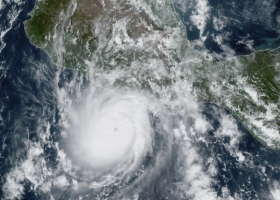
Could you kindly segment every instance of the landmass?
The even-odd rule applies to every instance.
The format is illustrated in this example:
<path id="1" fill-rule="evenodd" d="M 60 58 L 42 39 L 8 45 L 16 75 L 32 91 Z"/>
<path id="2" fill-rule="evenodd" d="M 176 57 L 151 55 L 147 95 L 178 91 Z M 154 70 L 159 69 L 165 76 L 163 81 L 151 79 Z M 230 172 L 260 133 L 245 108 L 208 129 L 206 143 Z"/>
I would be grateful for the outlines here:
<path id="1" fill-rule="evenodd" d="M 194 51 L 187 40 L 185 28 L 175 13 L 172 0 L 160 0 L 156 1 L 144 0 L 117 1 L 101 0 L 90 1 L 86 0 L 41 0 L 36 2 L 34 9 L 30 14 L 32 18 L 25 22 L 25 30 L 32 44 L 46 51 L 55 64 L 72 69 L 78 69 L 91 81 L 108 88 L 127 88 L 153 94 L 165 104 L 168 112 L 175 112 L 189 108 L 191 101 L 201 102 L 209 100 L 225 107 L 237 117 L 257 139 L 269 148 L 280 149 L 280 105 L 279 101 L 280 89 L 280 56 L 272 54 L 269 50 L 254 52 L 250 55 L 237 57 L 217 63 L 212 55 L 206 52 Z"/>

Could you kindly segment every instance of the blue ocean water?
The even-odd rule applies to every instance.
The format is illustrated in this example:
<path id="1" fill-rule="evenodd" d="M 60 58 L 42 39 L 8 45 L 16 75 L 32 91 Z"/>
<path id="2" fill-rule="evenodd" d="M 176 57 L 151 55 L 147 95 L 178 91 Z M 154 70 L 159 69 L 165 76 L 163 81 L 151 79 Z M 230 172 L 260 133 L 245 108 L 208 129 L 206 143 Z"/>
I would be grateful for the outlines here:
<path id="1" fill-rule="evenodd" d="M 90 189 L 85 187 L 82 191 L 76 191 L 70 186 L 62 189 L 52 185 L 50 190 L 46 192 L 35 186 L 36 181 L 25 175 L 25 171 L 21 171 L 24 177 L 18 181 L 16 176 L 8 176 L 14 169 L 21 166 L 23 162 L 27 159 L 31 143 L 35 143 L 41 146 L 43 150 L 43 158 L 46 163 L 47 168 L 54 170 L 58 168 L 58 152 L 55 145 L 56 142 L 63 149 L 63 140 L 61 136 L 62 127 L 59 121 L 62 115 L 58 109 L 57 88 L 67 88 L 69 82 L 73 81 L 82 85 L 85 90 L 89 85 L 89 81 L 84 78 L 81 73 L 54 65 L 45 52 L 31 44 L 24 30 L 23 21 L 28 19 L 27 13 L 33 8 L 35 2 L 23 1 L 22 5 L 14 8 L 12 4 L 7 4 L 1 12 L 2 25 L 6 23 L 6 27 L 10 23 L 5 15 L 11 9 L 17 9 L 22 10 L 12 25 L 11 29 L 5 34 L 2 40 L 5 44 L 0 53 L 0 151 L 0 172 L 1 176 L 0 183 L 0 193 L 1 199 L 7 198 L 5 185 L 12 180 L 22 187 L 20 199 L 51 199 L 51 194 L 54 199 L 77 199 L 82 195 L 88 195 L 82 199 L 120 199 L 118 195 L 122 192 L 128 194 L 138 190 L 138 200 L 151 199 L 155 200 L 162 199 L 195 199 L 195 193 L 187 194 L 195 185 L 197 179 L 204 177 L 211 177 L 209 188 L 205 192 L 216 192 L 218 196 L 222 198 L 225 188 L 232 197 L 238 196 L 242 199 L 274 199 L 272 193 L 280 182 L 280 152 L 267 148 L 254 138 L 232 114 L 220 106 L 210 103 L 203 104 L 200 109 L 202 115 L 212 127 L 203 134 L 203 140 L 198 139 L 198 135 L 191 135 L 189 143 L 199 158 L 193 165 L 200 163 L 200 173 L 205 175 L 193 179 L 182 176 L 183 171 L 191 170 L 183 164 L 184 160 L 181 155 L 185 142 L 181 140 L 170 144 L 170 139 L 176 141 L 174 137 L 165 137 L 171 134 L 162 129 L 165 125 L 161 117 L 153 113 L 149 114 L 152 127 L 155 132 L 153 148 L 153 154 L 147 155 L 137 173 L 123 181 L 102 187 L 98 189 Z M 229 147 L 232 140 L 229 135 L 219 136 L 216 132 L 222 127 L 221 120 L 224 116 L 229 116 L 235 119 L 234 123 L 236 124 L 241 135 L 236 142 L 236 149 L 245 157 L 240 162 Z M 186 112 L 184 115 L 167 116 L 171 129 L 179 127 L 178 121 L 182 121 L 186 127 L 192 127 L 196 119 Z M 39 135 L 48 129 L 46 122 L 50 122 L 50 136 L 44 142 Z M 160 169 L 156 164 L 159 153 L 163 157 Z M 46 175 L 43 180 L 47 182 L 57 178 L 52 175 Z M 59 175 L 64 174 L 71 180 L 71 173 L 61 170 Z M 75 89 L 67 91 L 75 98 Z M 215 165 L 216 173 L 211 173 L 211 165 Z M 178 190 L 178 183 L 184 183 L 182 187 Z M 15 186 L 14 194 L 19 191 Z M 181 190 L 186 192 L 186 194 L 177 192 Z M 204 189 L 206 188 L 198 188 L 197 192 Z M 40 173 L 37 178 L 42 178 Z M 83 182 L 82 178 L 77 182 Z M 38 161 L 34 160 L 34 165 Z"/>
<path id="2" fill-rule="evenodd" d="M 1 177 L 0 186 L 1 188 L 0 193 L 1 199 L 4 199 L 3 186 L 6 181 L 5 176 L 15 167 L 27 157 L 28 145 L 24 142 L 27 139 L 31 141 L 38 141 L 38 125 L 43 118 L 52 118 L 56 110 L 56 101 L 54 93 L 54 78 L 57 67 L 51 63 L 50 59 L 46 53 L 32 45 L 26 35 L 24 30 L 23 21 L 28 19 L 27 13 L 34 7 L 34 1 L 23 1 L 20 6 L 14 2 L 9 3 L 2 2 L 1 18 L 0 19 L 2 28 L 5 28 L 11 24 L 10 30 L 6 33 L 2 39 L 5 46 L 0 53 L 0 98 L 1 116 L 0 120 L 1 160 L 0 171 Z M 22 183 L 24 187 L 22 199 L 38 199 L 32 189 L 32 184 L 27 178 Z M 19 15 L 16 17 L 14 22 L 9 21 L 8 14 L 14 11 L 19 11 Z M 56 129 L 54 124 L 51 129 Z M 50 150 L 46 149 L 46 153 Z"/>
<path id="3" fill-rule="evenodd" d="M 278 48 L 280 44 L 279 29 L 280 31 L 280 1 L 276 0 L 269 0 L 265 1 L 259 0 L 232 0 L 228 1 L 210 0 L 189 0 L 185 1 L 181 0 L 174 0 L 174 7 L 186 28 L 188 41 L 189 39 L 196 49 L 206 49 L 215 55 L 218 60 L 222 60 L 229 57 L 240 55 L 247 55 L 252 53 L 252 51 L 268 49 L 272 50 Z M 205 26 L 200 25 L 205 23 Z"/>

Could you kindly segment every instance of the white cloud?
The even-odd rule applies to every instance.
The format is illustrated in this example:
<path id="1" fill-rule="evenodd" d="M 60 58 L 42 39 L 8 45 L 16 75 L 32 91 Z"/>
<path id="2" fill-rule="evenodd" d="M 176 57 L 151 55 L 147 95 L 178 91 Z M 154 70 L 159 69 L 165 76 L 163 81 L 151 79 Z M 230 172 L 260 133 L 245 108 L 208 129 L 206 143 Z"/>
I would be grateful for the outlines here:
<path id="1" fill-rule="evenodd" d="M 116 95 L 105 90 L 101 90 L 92 85 L 90 91 L 85 101 L 83 100 L 76 105 L 75 103 L 71 104 L 67 118 L 69 119 L 69 123 L 73 125 L 65 127 L 70 142 L 68 149 L 72 150 L 72 145 L 76 150 L 71 158 L 75 160 L 75 164 L 80 163 L 88 164 L 95 169 L 105 169 L 113 167 L 114 168 L 132 159 L 135 165 L 150 148 L 152 136 L 152 134 L 147 110 L 144 104 L 138 103 L 136 95 Z"/>
<path id="2" fill-rule="evenodd" d="M 205 119 L 199 117 L 197 118 L 196 118 L 194 126 L 195 129 L 201 133 L 205 133 L 211 126 L 209 124 Z"/>
<path id="3" fill-rule="evenodd" d="M 58 187 L 65 187 L 70 185 L 70 184 L 67 179 L 65 175 L 62 175 L 57 177 L 53 180 L 53 184 Z"/>
<path id="4" fill-rule="evenodd" d="M 236 157 L 239 162 L 244 161 L 245 157 L 239 149 L 238 145 L 242 135 L 238 128 L 236 119 L 235 119 L 229 115 L 224 113 L 221 113 L 221 117 L 219 118 L 220 126 L 216 132 L 215 131 L 215 136 L 218 137 L 222 137 L 227 136 L 230 138 L 229 145 L 228 144 L 224 144 L 225 146 L 231 154 L 232 156 Z"/>
<path id="5" fill-rule="evenodd" d="M 209 8 L 208 1 L 206 0 L 196 0 L 196 5 L 194 6 L 195 10 L 196 11 L 193 11 L 191 16 L 190 18 L 193 23 L 200 31 L 200 32 L 201 37 L 203 33 L 206 26 L 207 21 L 209 18 L 210 6 Z"/>
<path id="6" fill-rule="evenodd" d="M 199 200 L 210 199 L 208 200 L 227 199 L 231 199 L 230 193 L 226 191 L 225 187 L 222 198 L 218 197 L 216 191 L 211 187 L 212 179 L 217 173 L 217 170 L 215 160 L 212 158 L 208 158 L 208 162 L 209 166 L 207 172 L 204 168 L 204 165 L 202 161 L 202 157 L 197 152 L 195 142 L 191 138 L 195 139 L 196 137 L 200 137 L 207 129 L 210 126 L 208 122 L 200 117 L 199 119 L 198 114 L 193 114 L 198 118 L 195 122 L 194 126 L 198 127 L 194 129 L 190 127 L 191 132 L 185 132 L 186 127 L 182 125 L 181 120 L 178 124 L 184 129 L 175 129 L 175 133 L 177 138 L 180 136 L 188 139 L 179 140 L 181 149 L 179 152 L 181 152 L 178 163 L 183 163 L 179 170 L 184 178 L 184 180 L 175 184 L 177 187 L 178 195 L 182 197 L 186 197 L 188 199 Z"/>
<path id="7" fill-rule="evenodd" d="M 280 184 L 279 183 L 275 181 L 272 186 L 271 191 L 272 197 L 273 195 L 274 200 L 280 200 Z"/>
<path id="8" fill-rule="evenodd" d="M 14 172 L 9 173 L 6 177 L 6 181 L 3 187 L 3 192 L 6 200 L 7 199 L 15 199 L 19 198 L 20 199 L 24 190 L 24 188 L 22 184 L 19 183 L 24 180 L 23 173 L 17 170 L 12 171 Z"/>
<path id="9" fill-rule="evenodd" d="M 45 177 L 51 174 L 48 170 L 46 166 L 46 164 L 44 160 L 41 156 L 42 156 L 43 150 L 37 143 L 29 143 L 28 158 L 13 169 L 12 170 L 11 172 L 6 175 L 6 181 L 3 187 L 4 194 L 6 199 L 12 199 L 21 198 L 21 196 L 24 191 L 23 192 L 24 187 L 21 183 L 26 179 L 28 179 L 33 185 L 34 183 L 34 189 L 35 189 L 40 186 L 44 181 Z"/>
<path id="10" fill-rule="evenodd" d="M 218 18 L 214 16 L 213 19 L 213 23 L 215 30 L 219 31 L 223 29 L 226 25 L 227 21 L 227 18 L 224 17 Z"/>

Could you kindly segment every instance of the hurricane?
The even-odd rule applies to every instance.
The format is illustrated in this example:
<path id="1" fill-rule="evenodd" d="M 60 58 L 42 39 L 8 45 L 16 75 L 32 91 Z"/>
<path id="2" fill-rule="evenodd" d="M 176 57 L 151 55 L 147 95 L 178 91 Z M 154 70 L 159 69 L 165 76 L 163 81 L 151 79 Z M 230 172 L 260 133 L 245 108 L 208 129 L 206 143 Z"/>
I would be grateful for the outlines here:
<path id="1" fill-rule="evenodd" d="M 233 0 L 229 2 L 206 0 L 128 0 L 50 0 L 0 0 L 0 199 L 9 200 L 197 200 L 234 200 L 245 199 L 278 200 L 280 195 L 280 170 L 279 99 L 280 95 L 279 16 L 279 1 Z"/>
<path id="2" fill-rule="evenodd" d="M 134 185 L 147 183 L 154 180 L 148 176 L 156 176 L 157 171 L 164 169 L 169 160 L 172 160 L 172 142 L 168 141 L 173 137 L 168 132 L 173 125 L 162 124 L 171 118 L 159 109 L 160 102 L 155 99 L 146 97 L 135 91 L 109 90 L 84 79 L 79 72 L 71 73 L 70 79 L 68 70 L 58 70 L 56 82 L 58 86 L 56 90 L 58 100 L 59 116 L 59 123 L 60 131 L 55 143 L 58 150 L 59 159 L 57 164 L 61 166 L 61 170 L 69 179 L 73 188 L 73 192 L 78 196 L 85 192 L 92 198 L 103 198 L 118 191 L 117 196 L 127 196 L 125 188 Z"/>
<path id="3" fill-rule="evenodd" d="M 116 95 L 111 92 L 98 89 L 96 89 L 92 86 L 87 97 L 75 107 L 71 109 L 68 118 L 70 124 L 65 130 L 66 148 L 73 160 L 79 164 L 87 165 L 97 170 L 104 170 L 114 168 L 119 168 L 119 166 L 126 165 L 131 169 L 135 167 L 148 152 L 150 152 L 153 135 L 153 132 L 150 123 L 147 109 L 143 103 L 140 103 L 133 99 L 138 97 L 128 97 L 120 95 Z"/>

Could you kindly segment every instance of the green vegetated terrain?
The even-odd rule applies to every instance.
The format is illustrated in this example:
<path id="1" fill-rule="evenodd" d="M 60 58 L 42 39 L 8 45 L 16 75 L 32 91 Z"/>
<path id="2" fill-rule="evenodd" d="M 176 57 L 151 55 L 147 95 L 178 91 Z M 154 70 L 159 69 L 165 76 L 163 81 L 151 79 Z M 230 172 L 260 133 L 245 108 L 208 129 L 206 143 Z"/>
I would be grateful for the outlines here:
<path id="1" fill-rule="evenodd" d="M 258 120 L 262 121 L 262 125 L 268 128 L 276 130 L 275 133 L 276 134 L 280 135 L 280 100 L 279 102 L 280 94 L 280 55 L 273 55 L 268 51 L 263 51 L 257 52 L 252 55 L 240 58 L 245 65 L 244 69 L 243 76 L 247 78 L 247 83 L 253 87 L 257 93 L 257 99 L 254 104 L 250 104 L 251 110 L 255 111 L 255 115 L 259 114 Z M 269 141 L 269 145 L 277 146 L 279 150 L 279 140 L 274 141 Z M 267 145 L 266 138 L 261 138 L 264 143 Z M 245 105 L 243 105 L 242 109 L 246 109 Z"/>
<path id="2" fill-rule="evenodd" d="M 259 141 L 271 148 L 279 149 L 280 145 L 279 146 L 280 125 L 279 120 L 280 106 L 279 102 L 280 90 L 280 55 L 272 55 L 268 50 L 256 52 L 251 55 L 238 57 L 232 60 L 214 64 L 215 65 L 202 65 L 192 70 L 197 80 L 193 79 L 193 91 L 200 100 L 207 99 L 222 105 L 231 111 L 247 128 Z"/>
<path id="3" fill-rule="evenodd" d="M 32 19 L 25 22 L 25 30 L 32 43 L 48 52 L 53 62 L 67 67 L 73 69 L 79 68 L 85 74 L 84 60 L 89 58 L 91 54 L 96 48 L 96 37 L 92 34 L 90 29 L 91 27 L 86 19 L 86 13 L 82 10 L 73 14 L 72 12 L 76 5 L 69 0 L 47 0 L 43 1 L 37 1 L 34 9 L 31 14 Z M 97 12 L 100 5 L 97 4 L 90 7 L 94 10 L 93 11 Z M 76 29 L 72 29 L 75 25 Z"/>
<path id="4" fill-rule="evenodd" d="M 86 61 L 90 61 L 97 49 L 99 44 L 102 49 L 100 56 L 105 55 L 107 46 L 100 41 L 98 36 L 101 35 L 107 39 L 111 37 L 114 23 L 122 18 L 129 17 L 130 19 L 127 25 L 127 33 L 131 38 L 136 39 L 142 34 L 146 34 L 150 31 L 147 27 L 152 28 L 152 30 L 157 31 L 163 30 L 162 28 L 157 26 L 153 20 L 142 10 L 141 12 L 135 12 L 131 6 L 125 1 L 117 1 L 113 4 L 111 1 L 87 0 L 80 0 L 76 1 L 66 0 L 46 0 L 44 1 L 37 1 L 34 9 L 31 13 L 32 19 L 25 22 L 25 30 L 32 43 L 48 52 L 54 63 L 73 69 L 80 69 L 86 76 Z M 116 67 L 121 61 L 125 61 L 122 57 L 130 58 L 131 56 L 125 52 L 120 51 L 119 54 L 114 56 Z M 105 23 L 99 27 L 98 28 L 98 23 Z M 105 58 L 102 62 L 107 61 Z"/>
<path id="5" fill-rule="evenodd" d="M 251 55 L 238 57 L 222 62 L 216 62 L 212 56 L 204 52 L 198 52 L 193 50 L 188 43 L 184 27 L 174 13 L 173 5 L 171 0 L 163 0 L 161 6 L 155 1 L 143 0 L 135 1 L 109 0 L 99 1 L 79 0 L 75 1 L 65 0 L 42 0 L 36 2 L 35 8 L 31 13 L 32 19 L 25 22 L 25 30 L 32 43 L 46 51 L 50 56 L 54 63 L 68 68 L 81 70 L 86 76 L 104 86 L 135 88 L 152 93 L 166 104 L 171 104 L 179 99 L 184 90 L 175 88 L 183 88 L 188 85 L 186 92 L 190 94 L 199 102 L 207 99 L 224 106 L 236 116 L 259 141 L 271 148 L 280 149 L 280 105 L 279 101 L 280 89 L 280 55 L 273 55 L 268 51 L 255 52 Z"/>

